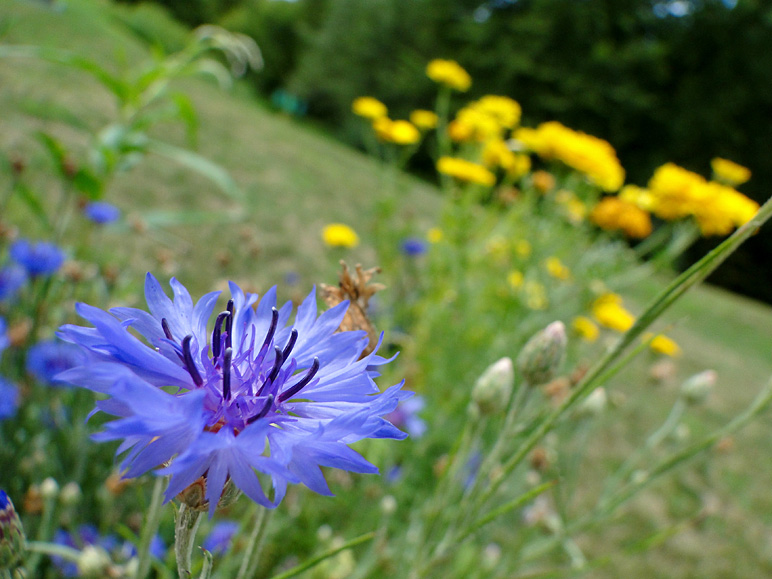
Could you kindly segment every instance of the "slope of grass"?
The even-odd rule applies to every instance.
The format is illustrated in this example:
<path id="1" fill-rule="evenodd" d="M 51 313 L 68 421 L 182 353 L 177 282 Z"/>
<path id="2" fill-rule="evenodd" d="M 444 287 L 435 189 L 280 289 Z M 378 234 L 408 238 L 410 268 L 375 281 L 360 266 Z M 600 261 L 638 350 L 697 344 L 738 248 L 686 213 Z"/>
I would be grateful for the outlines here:
<path id="1" fill-rule="evenodd" d="M 284 280 L 287 273 L 300 275 L 300 287 L 334 279 L 337 257 L 323 247 L 319 234 L 323 224 L 338 220 L 352 225 L 362 237 L 363 245 L 344 257 L 370 265 L 377 261 L 372 245 L 378 198 L 384 186 L 384 173 L 376 162 L 303 125 L 261 107 L 240 87 L 228 94 L 204 80 L 186 80 L 177 87 L 191 96 L 200 119 L 199 152 L 227 168 L 246 194 L 242 203 L 225 196 L 209 182 L 172 163 L 151 156 L 118 179 L 107 197 L 140 223 L 128 237 L 126 231 L 106 232 L 99 243 L 113 253 L 126 285 L 138 287 L 145 271 L 177 276 L 197 295 L 231 278 L 248 287 L 261 289 Z M 636 501 L 620 520 L 587 545 L 590 552 L 603 553 L 637 532 L 699 508 L 702 501 L 718 506 L 717 515 L 696 523 L 647 557 L 614 556 L 608 576 L 735 577 L 752 576 L 754 568 L 769 571 L 769 557 L 764 551 L 772 534 L 772 501 L 767 490 L 772 484 L 772 469 L 768 462 L 770 418 L 767 414 L 706 462 L 698 475 L 675 479 Z M 592 466 L 622 456 L 667 412 L 682 377 L 712 367 L 720 377 L 705 418 L 689 423 L 694 432 L 702 432 L 723 423 L 748 401 L 772 372 L 772 309 L 707 286 L 689 293 L 667 316 L 674 326 L 669 332 L 685 350 L 674 376 L 657 384 L 648 378 L 650 360 L 641 359 L 614 382 L 621 410 L 591 444 Z M 84 73 L 38 61 L 2 59 L 0 65 L 0 151 L 26 159 L 38 190 L 55 198 L 50 164 L 32 134 L 37 130 L 50 131 L 71 147 L 76 159 L 84 150 L 90 132 L 107 124 L 115 113 L 110 94 Z M 13 0 L 0 7 L 2 43 L 45 44 L 87 55 L 116 71 L 148 58 L 150 51 L 109 4 L 93 0 L 70 0 L 54 10 L 43 3 Z M 407 176 L 399 176 L 398 219 L 421 234 L 438 214 L 440 200 L 435 188 Z M 645 279 L 629 290 L 641 309 L 666 281 L 657 277 Z M 168 124 L 155 128 L 155 134 L 181 146 L 186 144 L 182 125 Z M 692 502 L 669 501 L 673 487 L 693 492 Z M 8 211 L 16 216 L 25 216 L 25 206 L 13 202 Z M 167 22 L 176 36 L 185 33 Z"/>

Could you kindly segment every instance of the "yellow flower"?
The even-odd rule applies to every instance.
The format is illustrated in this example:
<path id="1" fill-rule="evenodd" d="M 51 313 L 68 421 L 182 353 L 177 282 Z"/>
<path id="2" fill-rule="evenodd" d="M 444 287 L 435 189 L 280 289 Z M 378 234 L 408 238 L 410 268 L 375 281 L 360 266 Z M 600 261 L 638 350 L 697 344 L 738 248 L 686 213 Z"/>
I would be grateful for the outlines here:
<path id="1" fill-rule="evenodd" d="M 514 245 L 515 253 L 520 257 L 524 259 L 529 258 L 532 252 L 532 247 L 530 243 L 526 240 L 521 239 L 516 241 Z"/>
<path id="2" fill-rule="evenodd" d="M 736 227 L 743 225 L 753 217 L 759 208 L 759 204 L 732 188 L 717 182 L 709 182 L 703 187 L 704 195 L 703 202 L 696 206 L 693 213 L 701 232 L 702 236 L 721 235 L 728 235 Z"/>
<path id="3" fill-rule="evenodd" d="M 675 341 L 668 337 L 662 334 L 654 335 L 649 333 L 642 336 L 643 341 L 647 341 L 650 340 L 649 345 L 651 350 L 657 353 L 672 357 L 680 356 L 681 352 L 681 349 Z"/>
<path id="4" fill-rule="evenodd" d="M 701 176 L 676 165 L 672 163 L 667 163 L 656 169 L 648 184 L 648 188 L 652 197 L 652 212 L 657 216 L 666 220 L 674 220 L 689 216 L 704 200 L 706 180 Z"/>
<path id="5" fill-rule="evenodd" d="M 539 170 L 534 172 L 532 176 L 532 185 L 541 193 L 547 193 L 555 188 L 556 182 L 554 176 L 548 172 L 543 170 Z"/>
<path id="6" fill-rule="evenodd" d="M 428 230 L 426 237 L 429 242 L 433 244 L 439 243 L 443 238 L 443 233 L 441 229 L 436 227 L 433 227 Z"/>
<path id="7" fill-rule="evenodd" d="M 592 308 L 592 314 L 601 326 L 620 332 L 625 332 L 631 328 L 635 321 L 635 317 L 622 306 L 622 298 L 616 294 L 610 293 L 601 296 L 594 301 Z"/>
<path id="8" fill-rule="evenodd" d="M 595 323 L 592 320 L 585 316 L 578 316 L 572 321 L 572 326 L 575 332 L 585 340 L 589 342 L 593 342 L 596 341 L 599 335 L 599 329 Z"/>
<path id="9" fill-rule="evenodd" d="M 629 237 L 640 239 L 648 236 L 652 231 L 652 224 L 649 214 L 635 205 L 616 197 L 604 197 L 595 207 L 590 214 L 590 220 L 603 229 L 610 231 L 620 230 Z"/>
<path id="10" fill-rule="evenodd" d="M 618 197 L 625 202 L 630 203 L 645 211 L 651 212 L 654 206 L 654 200 L 653 196 L 649 190 L 632 184 L 627 184 L 619 192 Z"/>
<path id="11" fill-rule="evenodd" d="M 455 178 L 461 181 L 475 183 L 487 186 L 493 186 L 496 181 L 495 175 L 483 166 L 463 159 L 452 157 L 441 157 L 437 163 L 437 168 L 438 172 Z"/>
<path id="12" fill-rule="evenodd" d="M 374 120 L 373 125 L 374 130 L 379 139 L 400 145 L 406 145 L 413 144 L 419 141 L 420 137 L 420 133 L 416 127 L 408 121 L 404 120 L 392 120 L 386 117 L 382 117 Z"/>
<path id="13" fill-rule="evenodd" d="M 607 141 L 579 131 L 575 131 L 555 121 L 542 123 L 537 129 L 518 129 L 513 136 L 526 148 L 536 153 L 544 159 L 555 159 L 586 175 L 588 179 L 602 189 L 609 192 L 617 191 L 624 183 L 625 173 L 613 148 Z"/>
<path id="14" fill-rule="evenodd" d="M 372 97 L 365 96 L 363 97 L 359 97 L 352 102 L 352 111 L 357 115 L 367 119 L 374 120 L 386 116 L 388 112 L 387 107 L 380 101 Z"/>
<path id="15" fill-rule="evenodd" d="M 470 88 L 471 84 L 471 78 L 467 72 L 456 62 L 452 60 L 434 59 L 427 65 L 426 74 L 433 81 L 459 91 L 464 92 Z"/>
<path id="16" fill-rule="evenodd" d="M 356 247 L 359 243 L 359 237 L 353 229 L 347 225 L 339 223 L 332 223 L 325 226 L 322 231 L 322 238 L 324 243 L 330 247 L 338 247 L 351 248 Z"/>
<path id="17" fill-rule="evenodd" d="M 418 109 L 411 112 L 410 117 L 410 121 L 417 127 L 422 130 L 428 130 L 436 128 L 438 121 L 437 113 L 427 110 Z"/>
<path id="18" fill-rule="evenodd" d="M 715 158 L 711 161 L 711 165 L 715 179 L 725 184 L 732 186 L 737 186 L 742 184 L 749 180 L 751 176 L 751 171 L 747 168 L 727 159 L 719 158 Z"/>
<path id="19" fill-rule="evenodd" d="M 563 264 L 559 258 L 553 256 L 545 259 L 545 267 L 548 273 L 553 277 L 560 280 L 568 280 L 571 276 L 569 268 Z"/>
<path id="20" fill-rule="evenodd" d="M 507 276 L 506 280 L 508 284 L 512 289 L 516 290 L 522 287 L 524 281 L 524 277 L 523 273 L 517 270 L 512 270 Z"/>
<path id="21" fill-rule="evenodd" d="M 482 154 L 483 163 L 490 168 L 501 167 L 507 174 L 516 179 L 523 176 L 529 172 L 531 167 L 531 160 L 527 155 L 517 154 L 511 151 L 504 140 L 496 138 L 488 141 L 485 145 Z"/>
<path id="22" fill-rule="evenodd" d="M 495 119 L 502 128 L 511 129 L 518 125 L 520 121 L 522 108 L 518 102 L 506 96 L 486 95 L 471 105 L 474 109 Z"/>

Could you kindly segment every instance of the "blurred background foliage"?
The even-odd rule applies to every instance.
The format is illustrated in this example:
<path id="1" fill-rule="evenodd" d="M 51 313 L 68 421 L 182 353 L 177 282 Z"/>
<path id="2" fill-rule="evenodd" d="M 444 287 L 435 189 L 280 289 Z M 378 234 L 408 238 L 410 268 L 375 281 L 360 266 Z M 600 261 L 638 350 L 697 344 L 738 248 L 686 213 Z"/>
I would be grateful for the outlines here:
<path id="1" fill-rule="evenodd" d="M 376 95 L 388 105 L 393 117 L 405 116 L 418 102 L 432 108 L 432 83 L 423 76 L 423 67 L 432 57 L 457 59 L 476 80 L 467 98 L 493 93 L 511 96 L 523 104 L 523 123 L 530 126 L 552 119 L 613 142 L 631 183 L 644 185 L 652 168 L 669 160 L 701 174 L 709 173 L 708 160 L 719 155 L 749 167 L 754 175 L 744 192 L 760 202 L 770 193 L 763 184 L 772 181 L 772 163 L 768 156 L 769 120 L 772 107 L 772 6 L 756 0 L 483 0 L 228 0 L 158 0 L 175 18 L 190 26 L 210 21 L 255 37 L 265 57 L 265 69 L 251 79 L 259 96 L 294 114 L 305 114 L 347 142 L 360 146 L 361 133 L 349 112 L 352 100 L 361 95 Z M 711 282 L 772 303 L 772 271 L 763 265 L 772 248 L 772 236 L 754 238 L 711 278 Z M 164 34 L 149 12 L 145 18 L 132 16 L 134 28 L 170 50 L 175 37 Z M 701 242 L 685 257 L 688 262 L 703 254 L 711 242 Z M 418 156 L 414 171 L 428 174 L 429 158 Z"/>

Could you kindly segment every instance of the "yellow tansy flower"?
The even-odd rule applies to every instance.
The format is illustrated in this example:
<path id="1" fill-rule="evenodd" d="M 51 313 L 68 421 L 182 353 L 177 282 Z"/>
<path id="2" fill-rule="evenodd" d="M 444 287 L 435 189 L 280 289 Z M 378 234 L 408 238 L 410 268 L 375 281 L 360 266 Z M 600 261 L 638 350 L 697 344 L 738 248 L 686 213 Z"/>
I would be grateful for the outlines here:
<path id="1" fill-rule="evenodd" d="M 367 119 L 374 120 L 386 116 L 388 112 L 387 107 L 380 101 L 372 97 L 364 96 L 354 100 L 352 104 L 352 111 L 357 115 Z"/>
<path id="2" fill-rule="evenodd" d="M 433 244 L 439 243 L 443 238 L 443 233 L 441 229 L 437 227 L 433 227 L 428 230 L 426 237 L 429 242 Z"/>
<path id="3" fill-rule="evenodd" d="M 426 75 L 433 81 L 459 91 L 464 92 L 470 88 L 471 84 L 471 76 L 455 61 L 451 60 L 435 59 L 427 64 Z"/>
<path id="4" fill-rule="evenodd" d="M 675 357 L 681 355 L 681 349 L 675 341 L 668 337 L 660 333 L 652 338 L 652 334 L 647 334 L 642 337 L 644 341 L 650 340 L 649 345 L 651 350 L 657 353 L 671 357 Z"/>
<path id="5" fill-rule="evenodd" d="M 603 229 L 610 231 L 621 231 L 630 238 L 640 239 L 648 236 L 652 231 L 652 223 L 649 214 L 637 206 L 618 197 L 611 196 L 604 198 L 595 206 L 590 214 L 590 220 Z"/>
<path id="6" fill-rule="evenodd" d="M 411 112 L 410 117 L 410 121 L 417 127 L 422 130 L 428 130 L 436 128 L 438 121 L 438 115 L 432 111 L 426 110 L 418 109 Z"/>
<path id="7" fill-rule="evenodd" d="M 332 223 L 325 226 L 322 231 L 322 238 L 324 243 L 330 247 L 336 247 L 351 248 L 356 247 L 359 243 L 359 237 L 353 229 L 347 225 L 339 223 Z"/>
<path id="8" fill-rule="evenodd" d="M 404 120 L 392 120 L 386 117 L 381 117 L 373 121 L 373 127 L 379 139 L 400 145 L 407 145 L 417 143 L 420 139 L 420 133 L 416 127 L 408 121 Z"/>
<path id="9" fill-rule="evenodd" d="M 563 264 L 559 258 L 553 256 L 545 259 L 545 267 L 548 273 L 553 277 L 560 280 L 568 280 L 570 277 L 570 271 L 568 267 Z"/>
<path id="10" fill-rule="evenodd" d="M 475 183 L 487 186 L 491 186 L 495 184 L 496 178 L 494 174 L 483 166 L 463 159 L 452 157 L 441 157 L 437 163 L 437 171 L 462 181 Z"/>
<path id="11" fill-rule="evenodd" d="M 577 316 L 572 323 L 573 330 L 586 341 L 593 342 L 597 340 L 600 332 L 598 327 L 592 320 L 585 316 Z"/>
<path id="12" fill-rule="evenodd" d="M 719 158 L 714 158 L 711 162 L 711 166 L 716 180 L 731 186 L 738 186 L 749 180 L 751 176 L 751 170 L 730 160 Z"/>
<path id="13" fill-rule="evenodd" d="M 506 280 L 508 284 L 511 288 L 516 290 L 522 287 L 524 281 L 524 277 L 523 273 L 517 270 L 512 270 L 507 276 Z"/>
<path id="14" fill-rule="evenodd" d="M 635 317 L 622 306 L 622 298 L 616 294 L 610 293 L 603 295 L 596 299 L 592 307 L 592 314 L 601 326 L 620 332 L 625 332 L 631 328 L 635 321 Z"/>

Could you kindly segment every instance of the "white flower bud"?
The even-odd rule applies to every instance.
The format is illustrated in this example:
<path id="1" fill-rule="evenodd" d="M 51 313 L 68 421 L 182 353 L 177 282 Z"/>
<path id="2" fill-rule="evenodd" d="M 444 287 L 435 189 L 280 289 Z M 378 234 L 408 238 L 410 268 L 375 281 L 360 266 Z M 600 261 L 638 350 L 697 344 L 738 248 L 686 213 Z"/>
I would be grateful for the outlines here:
<path id="1" fill-rule="evenodd" d="M 48 476 L 40 485 L 40 490 L 41 496 L 45 499 L 55 499 L 59 492 L 59 486 L 57 482 L 52 478 Z"/>
<path id="2" fill-rule="evenodd" d="M 706 370 L 688 378 L 681 386 L 680 391 L 686 402 L 690 404 L 698 404 L 704 402 L 717 380 L 717 373 L 713 370 Z"/>
<path id="3" fill-rule="evenodd" d="M 563 362 L 567 343 L 567 337 L 564 323 L 556 321 L 534 335 L 524 346 L 517 359 L 518 369 L 529 386 L 536 386 L 550 381 L 556 374 Z"/>
<path id="4" fill-rule="evenodd" d="M 472 391 L 472 401 L 482 415 L 493 414 L 504 410 L 511 394 L 514 383 L 514 368 L 512 360 L 508 357 L 504 357 L 488 367 L 478 379 Z"/>
<path id="5" fill-rule="evenodd" d="M 77 567 L 80 575 L 87 577 L 104 577 L 108 568 L 111 564 L 111 560 L 108 554 L 103 548 L 93 545 L 86 545 L 77 560 Z"/>
<path id="6" fill-rule="evenodd" d="M 71 506 L 76 504 L 79 502 L 82 495 L 80 487 L 76 482 L 72 481 L 63 486 L 58 499 L 66 506 Z"/>

